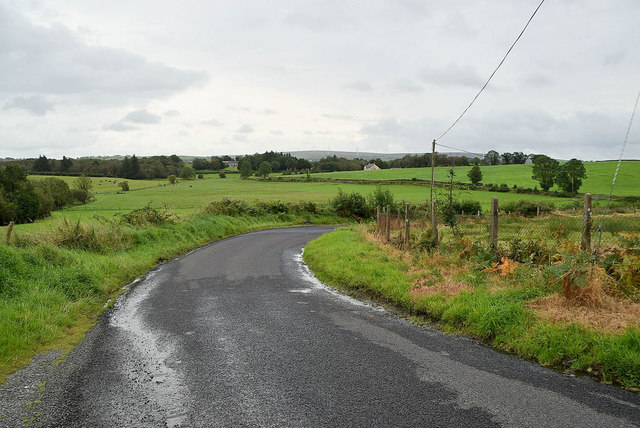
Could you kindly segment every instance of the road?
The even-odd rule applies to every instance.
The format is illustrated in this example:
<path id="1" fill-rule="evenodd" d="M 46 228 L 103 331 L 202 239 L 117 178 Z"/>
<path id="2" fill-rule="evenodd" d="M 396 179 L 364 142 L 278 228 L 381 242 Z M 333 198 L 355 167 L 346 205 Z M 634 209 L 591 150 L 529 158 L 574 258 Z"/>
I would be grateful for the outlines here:
<path id="1" fill-rule="evenodd" d="M 254 232 L 219 241 L 158 267 L 131 288 L 88 334 L 83 342 L 39 385 L 22 417 L 31 412 L 34 426 L 89 427 L 330 426 L 404 426 L 623 427 L 640 425 L 640 399 L 637 394 L 601 384 L 587 377 L 571 377 L 509 355 L 498 353 L 471 339 L 446 335 L 433 328 L 414 325 L 383 310 L 341 295 L 317 282 L 301 260 L 305 243 L 332 229 L 328 227 L 298 227 Z M 37 377 L 27 370 L 11 379 L 5 388 L 36 388 Z M 0 425 L 14 427 L 9 411 Z"/>

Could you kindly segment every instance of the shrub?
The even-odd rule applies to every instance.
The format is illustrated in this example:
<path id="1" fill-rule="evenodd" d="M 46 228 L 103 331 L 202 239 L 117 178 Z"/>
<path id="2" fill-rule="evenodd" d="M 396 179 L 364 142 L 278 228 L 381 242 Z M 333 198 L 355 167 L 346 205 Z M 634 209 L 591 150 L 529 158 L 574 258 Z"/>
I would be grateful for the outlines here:
<path id="1" fill-rule="evenodd" d="M 129 191 L 130 189 L 128 181 L 122 181 L 118 183 L 119 184 L 117 185 L 121 187 L 123 191 Z"/>
<path id="2" fill-rule="evenodd" d="M 336 214 L 343 217 L 365 218 L 370 216 L 370 212 L 364 196 L 356 192 L 349 194 L 344 193 L 340 188 L 337 195 L 330 202 L 331 205 Z"/>
<path id="3" fill-rule="evenodd" d="M 175 220 L 173 214 L 168 212 L 166 209 L 160 209 L 154 208 L 149 205 L 141 209 L 137 209 L 125 214 L 118 214 L 120 222 L 136 226 L 147 225 L 159 225 L 169 223 L 173 223 Z"/>
<path id="4" fill-rule="evenodd" d="M 224 171 L 220 171 L 219 173 L 219 177 L 224 179 L 225 177 L 226 179 L 226 173 Z"/>
<path id="5" fill-rule="evenodd" d="M 197 177 L 199 179 L 204 179 L 204 175 L 202 174 L 198 174 Z"/>
<path id="6" fill-rule="evenodd" d="M 373 193 L 369 196 L 370 206 L 370 210 L 375 210 L 377 206 L 383 207 L 390 206 L 390 210 L 395 210 L 396 206 L 393 195 L 389 189 L 378 185 Z"/>
<path id="7" fill-rule="evenodd" d="M 547 213 L 551 212 L 554 208 L 554 205 L 550 203 L 538 202 L 523 199 L 518 201 L 509 202 L 504 205 L 501 210 L 508 213 L 531 217 L 532 216 L 536 216 L 538 211 L 538 206 L 540 210 L 540 214 Z"/>
<path id="8" fill-rule="evenodd" d="M 469 214 L 473 215 L 479 212 L 481 213 L 482 209 L 481 205 L 479 201 L 471 200 L 462 200 L 460 201 L 454 201 L 453 205 L 454 209 L 457 214 Z"/>
<path id="9" fill-rule="evenodd" d="M 88 199 L 89 195 L 87 191 L 82 189 L 74 188 L 75 189 L 71 189 L 72 197 L 73 195 L 74 200 L 81 204 L 86 204 Z"/>

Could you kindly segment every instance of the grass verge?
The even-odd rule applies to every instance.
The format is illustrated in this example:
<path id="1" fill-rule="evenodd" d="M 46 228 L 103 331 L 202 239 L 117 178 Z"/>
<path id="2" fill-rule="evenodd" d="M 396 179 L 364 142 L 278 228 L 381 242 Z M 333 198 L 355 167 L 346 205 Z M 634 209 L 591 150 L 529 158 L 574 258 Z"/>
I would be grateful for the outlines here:
<path id="1" fill-rule="evenodd" d="M 4 382 L 10 373 L 27 365 L 35 354 L 48 349 L 70 350 L 96 322 L 97 318 L 122 291 L 122 286 L 141 276 L 159 262 L 171 259 L 201 245 L 233 235 L 259 229 L 297 225 L 306 223 L 329 224 L 344 222 L 341 218 L 326 214 L 271 214 L 231 216 L 217 215 L 201 211 L 181 220 L 169 215 L 158 215 L 150 210 L 139 210 L 117 221 L 106 220 L 102 223 L 84 224 L 66 221 L 57 222 L 57 226 L 33 233 L 18 232 L 10 245 L 0 244 L 0 383 Z"/>
<path id="2" fill-rule="evenodd" d="M 434 322 L 446 331 L 470 335 L 490 343 L 497 348 L 559 368 L 593 374 L 606 381 L 630 388 L 640 388 L 640 326 L 637 319 L 621 328 L 613 329 L 587 327 L 578 317 L 572 321 L 559 322 L 542 317 L 532 308 L 532 304 L 562 291 L 557 283 L 550 285 L 544 271 L 526 266 L 519 266 L 508 279 L 491 272 L 482 272 L 482 266 L 470 266 L 475 262 L 455 255 L 422 252 L 404 253 L 392 247 L 375 243 L 363 228 L 343 228 L 322 236 L 306 246 L 304 256 L 306 262 L 321 281 L 353 294 L 363 296 L 392 305 L 418 320 Z"/>

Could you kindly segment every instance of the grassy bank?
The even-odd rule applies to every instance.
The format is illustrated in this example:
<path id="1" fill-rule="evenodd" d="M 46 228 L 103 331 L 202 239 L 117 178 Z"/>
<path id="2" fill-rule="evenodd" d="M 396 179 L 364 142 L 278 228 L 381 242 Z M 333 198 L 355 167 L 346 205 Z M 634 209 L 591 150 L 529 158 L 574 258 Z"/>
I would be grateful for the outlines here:
<path id="1" fill-rule="evenodd" d="M 0 244 L 0 383 L 12 372 L 26 365 L 35 354 L 47 349 L 71 349 L 83 336 L 105 309 L 105 303 L 110 302 L 122 292 L 122 286 L 141 276 L 159 262 L 171 259 L 201 245 L 236 234 L 253 230 L 306 223 L 335 223 L 345 221 L 329 214 L 274 214 L 262 213 L 256 216 L 244 215 L 233 217 L 199 211 L 179 219 L 159 210 L 143 210 L 112 220 L 95 220 L 90 224 L 53 219 L 45 229 L 18 230 L 13 237 L 10 245 Z"/>
<path id="2" fill-rule="evenodd" d="M 489 342 L 496 347 L 552 366 L 592 373 L 609 382 L 615 382 L 627 387 L 640 388 L 640 304 L 604 295 L 597 305 L 585 305 L 563 301 L 561 285 L 545 270 L 523 264 L 511 264 L 512 270 L 491 267 L 491 257 L 480 250 L 474 250 L 469 242 L 432 254 L 424 251 L 401 252 L 390 246 L 380 244 L 361 227 L 340 229 L 307 244 L 304 255 L 305 260 L 320 280 L 356 295 L 365 296 L 394 306 L 419 320 L 431 320 L 447 331 L 470 335 Z"/>

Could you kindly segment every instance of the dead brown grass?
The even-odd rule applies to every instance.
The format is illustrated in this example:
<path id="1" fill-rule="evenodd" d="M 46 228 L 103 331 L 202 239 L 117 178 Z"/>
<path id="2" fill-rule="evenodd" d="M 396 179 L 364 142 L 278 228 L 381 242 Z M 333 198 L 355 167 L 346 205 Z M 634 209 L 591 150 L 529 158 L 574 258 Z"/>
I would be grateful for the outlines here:
<path id="1" fill-rule="evenodd" d="M 429 278 L 423 278 L 418 281 L 418 286 L 410 291 L 411 298 L 417 299 L 421 296 L 437 293 L 441 293 L 448 296 L 454 296 L 470 289 L 466 283 L 459 281 L 455 281 L 451 278 L 445 278 L 433 285 L 428 285 L 425 283 L 429 282 Z"/>
<path id="2" fill-rule="evenodd" d="M 569 300 L 560 294 L 556 293 L 527 304 L 527 306 L 535 310 L 536 314 L 542 318 L 554 322 L 575 322 L 590 328 L 612 332 L 619 332 L 628 327 L 636 325 L 640 322 L 640 304 L 634 303 L 611 296 L 605 295 L 599 297 L 599 306 L 586 305 L 574 300 Z"/>

